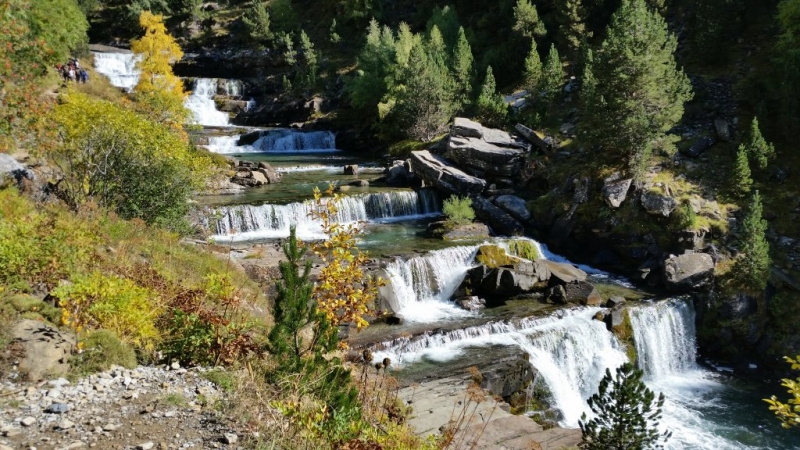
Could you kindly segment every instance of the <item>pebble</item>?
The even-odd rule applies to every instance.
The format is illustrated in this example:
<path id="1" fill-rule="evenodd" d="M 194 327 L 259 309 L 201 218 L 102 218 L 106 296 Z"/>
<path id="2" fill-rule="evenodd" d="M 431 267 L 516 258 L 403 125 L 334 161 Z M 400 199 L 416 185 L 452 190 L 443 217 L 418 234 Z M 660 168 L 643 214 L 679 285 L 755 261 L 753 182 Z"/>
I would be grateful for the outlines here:
<path id="1" fill-rule="evenodd" d="M 28 417 L 23 418 L 20 422 L 22 426 L 29 427 L 35 424 L 37 420 L 33 417 L 28 416 Z"/>
<path id="2" fill-rule="evenodd" d="M 66 412 L 70 410 L 69 405 L 68 405 L 64 403 L 53 403 L 44 411 L 48 413 L 59 414 L 67 413 Z"/>
<path id="3" fill-rule="evenodd" d="M 57 424 L 56 428 L 63 430 L 66 430 L 71 428 L 74 427 L 75 423 L 67 419 L 64 419 Z"/>
<path id="4" fill-rule="evenodd" d="M 222 442 L 226 444 L 234 444 L 238 441 L 238 437 L 236 434 L 232 433 L 225 433 L 222 438 Z"/>
<path id="5" fill-rule="evenodd" d="M 143 443 L 136 446 L 136 450 L 149 450 L 153 449 L 155 445 L 152 441 L 148 441 L 148 442 Z"/>

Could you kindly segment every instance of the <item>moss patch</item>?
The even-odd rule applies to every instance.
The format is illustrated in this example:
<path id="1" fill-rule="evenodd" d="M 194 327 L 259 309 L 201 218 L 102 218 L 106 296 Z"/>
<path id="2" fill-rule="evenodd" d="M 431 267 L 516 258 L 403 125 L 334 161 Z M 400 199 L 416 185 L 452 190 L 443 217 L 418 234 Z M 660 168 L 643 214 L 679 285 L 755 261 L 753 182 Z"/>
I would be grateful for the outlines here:
<path id="1" fill-rule="evenodd" d="M 541 257 L 536 246 L 532 241 L 519 239 L 514 239 L 509 241 L 509 251 L 511 255 L 520 257 L 532 261 Z"/>
<path id="2" fill-rule="evenodd" d="M 495 245 L 482 245 L 479 249 L 476 258 L 478 262 L 490 268 L 497 268 L 512 265 L 520 260 L 518 258 L 508 255 L 504 249 Z"/>

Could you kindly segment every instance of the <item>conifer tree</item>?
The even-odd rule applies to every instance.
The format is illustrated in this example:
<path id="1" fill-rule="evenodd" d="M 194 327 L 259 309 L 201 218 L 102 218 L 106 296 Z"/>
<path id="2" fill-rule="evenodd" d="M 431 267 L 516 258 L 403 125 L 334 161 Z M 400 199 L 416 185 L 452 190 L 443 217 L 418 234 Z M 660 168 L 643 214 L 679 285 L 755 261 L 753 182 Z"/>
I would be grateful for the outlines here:
<path id="1" fill-rule="evenodd" d="M 458 39 L 453 51 L 452 62 L 452 70 L 455 87 L 455 93 L 454 98 L 456 109 L 463 111 L 469 104 L 472 91 L 473 69 L 473 64 L 474 60 L 471 48 L 462 26 L 458 32 Z"/>
<path id="2" fill-rule="evenodd" d="M 578 57 L 581 46 L 586 40 L 592 36 L 592 32 L 587 30 L 585 23 L 585 19 L 586 13 L 581 0 L 562 0 L 557 3 L 558 20 L 560 25 L 557 37 L 568 51 L 568 57 L 575 61 Z"/>
<path id="3" fill-rule="evenodd" d="M 528 55 L 525 60 L 524 65 L 524 74 L 523 72 L 524 83 L 523 87 L 528 93 L 531 98 L 538 98 L 538 94 L 540 90 L 543 72 L 542 62 L 539 56 L 535 39 L 531 39 L 531 48 Z"/>
<path id="4" fill-rule="evenodd" d="M 769 267 L 771 263 L 769 252 L 769 245 L 766 239 L 767 222 L 762 217 L 762 204 L 759 192 L 755 191 L 752 197 L 747 213 L 742 222 L 740 244 L 740 252 L 733 269 L 736 276 L 748 288 L 755 290 L 765 290 L 769 277 Z"/>
<path id="5" fill-rule="evenodd" d="M 430 32 L 427 44 L 427 50 L 430 60 L 430 62 L 440 68 L 446 67 L 449 59 L 447 53 L 447 47 L 441 32 L 435 24 Z"/>
<path id="6" fill-rule="evenodd" d="M 541 84 L 541 90 L 544 94 L 548 104 L 552 104 L 555 100 L 560 92 L 566 77 L 558 52 L 554 44 L 552 44 L 543 68 Z"/>
<path id="7" fill-rule="evenodd" d="M 734 194 L 739 197 L 744 197 L 750 193 L 753 182 L 752 178 L 745 146 L 743 144 L 738 147 L 732 180 L 732 190 Z"/>
<path id="8" fill-rule="evenodd" d="M 476 102 L 476 113 L 477 117 L 484 125 L 493 126 L 500 126 L 505 122 L 507 114 L 507 108 L 501 95 L 496 92 L 496 83 L 493 74 L 492 67 L 488 66 L 486 70 L 486 75 Z"/>
<path id="9" fill-rule="evenodd" d="M 535 5 L 531 4 L 530 0 L 518 0 L 513 10 L 514 12 L 515 23 L 513 29 L 525 37 L 530 38 L 536 36 L 540 37 L 546 35 L 546 30 L 543 23 L 540 19 Z"/>
<path id="10" fill-rule="evenodd" d="M 374 120 L 378 117 L 377 106 L 388 90 L 387 80 L 394 71 L 395 49 L 395 41 L 392 33 L 386 26 L 382 30 L 376 20 L 372 20 L 369 25 L 365 44 L 357 58 L 357 74 L 348 85 L 351 101 L 354 107 L 367 112 L 368 116 Z"/>
<path id="11" fill-rule="evenodd" d="M 589 100 L 588 114 L 584 123 L 594 143 L 601 146 L 611 157 L 620 158 L 627 161 L 629 170 L 634 177 L 641 177 L 649 162 L 649 154 L 655 143 L 665 143 L 665 133 L 681 119 L 684 110 L 683 106 L 692 96 L 690 83 L 683 71 L 677 68 L 674 55 L 677 45 L 675 37 L 669 33 L 664 19 L 657 13 L 649 9 L 644 0 L 622 0 L 622 4 L 612 17 L 602 46 L 594 55 L 591 72 L 596 79 L 592 96 Z"/>
<path id="12" fill-rule="evenodd" d="M 288 242 L 284 244 L 283 249 L 286 260 L 279 262 L 281 278 L 275 285 L 277 290 L 274 312 L 275 324 L 268 336 L 270 353 L 276 358 L 279 366 L 278 370 L 285 373 L 300 371 L 303 367 L 303 358 L 310 355 L 321 355 L 335 349 L 337 341 L 337 332 L 330 325 L 325 314 L 317 310 L 317 305 L 312 300 L 314 286 L 310 279 L 311 261 L 307 259 L 303 261 L 307 249 L 301 246 L 296 237 L 296 229 L 292 226 Z M 313 333 L 310 339 L 301 335 L 302 331 L 310 327 Z"/>
<path id="13" fill-rule="evenodd" d="M 442 9 L 437 4 L 433 10 L 427 24 L 427 30 L 430 32 L 435 25 L 441 33 L 445 43 L 448 48 L 453 48 L 456 44 L 458 37 L 460 25 L 455 8 L 449 5 L 445 5 Z"/>
<path id="14" fill-rule="evenodd" d="M 751 160 L 755 162 L 761 170 L 766 168 L 769 160 L 774 159 L 775 155 L 774 146 L 766 141 L 761 134 L 757 117 L 754 117 L 751 126 L 747 139 L 746 150 Z"/>
<path id="15" fill-rule="evenodd" d="M 304 83 L 307 87 L 311 87 L 316 83 L 318 68 L 318 57 L 313 44 L 303 29 L 301 30 L 300 37 L 300 48 L 305 68 L 303 79 Z"/>
<path id="16" fill-rule="evenodd" d="M 656 401 L 654 393 L 642 382 L 643 372 L 628 362 L 616 369 L 615 378 L 608 369 L 599 386 L 599 391 L 588 400 L 589 407 L 596 416 L 588 421 L 585 412 L 579 422 L 583 435 L 582 448 L 589 450 L 641 450 L 655 448 L 663 448 L 657 444 L 662 439 L 666 441 L 672 434 L 668 432 L 660 434 L 656 426 L 662 414 L 662 410 L 665 398 L 662 392 Z"/>
<path id="17" fill-rule="evenodd" d="M 270 27 L 270 16 L 267 7 L 266 1 L 262 0 L 255 0 L 252 7 L 243 15 L 242 19 L 249 32 L 250 37 L 256 42 L 263 45 L 273 40 L 274 36 Z"/>

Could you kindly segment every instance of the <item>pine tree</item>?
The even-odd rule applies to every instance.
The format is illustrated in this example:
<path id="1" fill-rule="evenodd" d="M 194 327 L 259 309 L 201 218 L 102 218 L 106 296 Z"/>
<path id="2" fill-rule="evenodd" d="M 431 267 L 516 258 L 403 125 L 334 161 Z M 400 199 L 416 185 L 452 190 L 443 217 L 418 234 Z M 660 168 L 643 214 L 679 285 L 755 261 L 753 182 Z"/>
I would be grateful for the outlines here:
<path id="1" fill-rule="evenodd" d="M 274 35 L 270 28 L 270 16 L 267 7 L 266 1 L 260 0 L 255 0 L 253 4 L 252 8 L 243 15 L 242 19 L 249 32 L 250 37 L 256 42 L 263 46 L 274 39 Z"/>
<path id="2" fill-rule="evenodd" d="M 531 39 L 531 48 L 528 55 L 525 60 L 524 65 L 524 71 L 523 75 L 524 83 L 523 87 L 528 93 L 530 97 L 528 98 L 538 98 L 543 72 L 542 63 L 539 56 L 535 39 Z"/>
<path id="3" fill-rule="evenodd" d="M 581 0 L 562 0 L 557 3 L 558 20 L 560 24 L 557 39 L 562 42 L 565 48 L 568 49 L 568 56 L 574 60 L 578 58 L 581 46 L 588 38 L 592 37 L 592 33 L 586 29 L 585 20 L 586 13 Z"/>
<path id="4" fill-rule="evenodd" d="M 462 26 L 458 32 L 458 39 L 453 51 L 452 62 L 452 71 L 455 88 L 455 93 L 454 97 L 456 109 L 462 111 L 469 105 L 472 91 L 473 69 L 473 64 L 474 60 L 471 48 Z"/>
<path id="5" fill-rule="evenodd" d="M 746 148 L 748 155 L 752 161 L 756 162 L 759 168 L 763 170 L 767 167 L 769 160 L 774 159 L 775 155 L 774 146 L 766 141 L 761 134 L 757 117 L 754 117 L 750 129 L 747 140 Z"/>
<path id="6" fill-rule="evenodd" d="M 591 72 L 596 79 L 592 98 L 588 99 L 588 114 L 584 122 L 594 143 L 601 146 L 610 156 L 627 160 L 629 171 L 636 177 L 641 176 L 648 163 L 648 155 L 655 142 L 665 142 L 665 133 L 682 118 L 684 103 L 692 98 L 691 86 L 687 77 L 676 65 L 674 54 L 677 44 L 675 37 L 668 32 L 666 23 L 662 17 L 648 8 L 644 0 L 623 0 L 621 6 L 612 17 L 602 46 L 594 55 Z"/>
<path id="7" fill-rule="evenodd" d="M 334 44 L 339 44 L 337 43 L 341 42 L 341 37 L 338 33 L 338 29 L 336 20 L 335 17 L 332 21 L 329 31 L 330 32 L 329 37 L 330 42 Z"/>
<path id="8" fill-rule="evenodd" d="M 304 64 L 304 73 L 303 80 L 306 87 L 313 87 L 317 80 L 318 64 L 318 57 L 313 44 L 303 29 L 301 30 L 300 37 L 300 49 Z"/>
<path id="9" fill-rule="evenodd" d="M 283 249 L 286 260 L 279 263 L 281 278 L 275 285 L 277 290 L 274 312 L 275 325 L 268 335 L 269 350 L 278 363 L 278 371 L 285 373 L 296 372 L 303 369 L 303 358 L 310 355 L 321 355 L 336 348 L 337 338 L 336 330 L 331 327 L 324 313 L 318 312 L 316 304 L 312 299 L 314 286 L 310 279 L 311 261 L 307 259 L 303 262 L 307 249 L 300 245 L 296 237 L 296 229 L 292 226 L 288 242 L 284 244 Z M 313 333 L 310 339 L 302 335 L 303 329 L 311 328 Z"/>
<path id="10" fill-rule="evenodd" d="M 641 450 L 655 448 L 663 448 L 657 443 L 662 439 L 666 441 L 672 434 L 668 432 L 660 434 L 656 426 L 662 414 L 662 410 L 665 398 L 662 392 L 655 401 L 655 395 L 642 381 L 643 373 L 629 362 L 616 369 L 615 378 L 608 369 L 599 386 L 599 391 L 588 400 L 589 407 L 596 416 L 588 421 L 585 412 L 579 422 L 583 435 L 582 448 L 589 450 Z"/>
<path id="11" fill-rule="evenodd" d="M 457 42 L 460 26 L 457 14 L 455 8 L 449 5 L 445 5 L 442 9 L 437 4 L 433 10 L 427 24 L 427 29 L 429 33 L 435 25 L 438 28 L 448 48 L 453 48 Z"/>
<path id="12" fill-rule="evenodd" d="M 382 30 L 376 20 L 372 20 L 369 25 L 366 42 L 357 59 L 357 74 L 348 85 L 352 105 L 362 111 L 367 111 L 370 117 L 374 120 L 378 118 L 377 106 L 388 90 L 387 79 L 394 70 L 395 48 L 394 38 L 390 30 L 386 27 Z"/>
<path id="13" fill-rule="evenodd" d="M 745 146 L 743 144 L 738 147 L 732 180 L 732 190 L 734 194 L 739 197 L 744 197 L 750 193 L 753 182 L 752 178 Z"/>
<path id="14" fill-rule="evenodd" d="M 552 104 L 558 96 L 564 83 L 566 76 L 557 50 L 554 44 L 552 44 L 543 69 L 541 84 L 541 91 L 543 92 L 548 104 Z"/>
<path id="15" fill-rule="evenodd" d="M 476 102 L 476 116 L 484 125 L 493 126 L 502 126 L 506 119 L 507 113 L 507 108 L 501 95 L 496 92 L 496 83 L 493 74 L 492 67 L 488 66 L 486 70 L 486 75 Z"/>
<path id="16" fill-rule="evenodd" d="M 518 32 L 523 36 L 529 38 L 536 36 L 540 37 L 546 35 L 546 30 L 543 23 L 540 19 L 535 5 L 531 4 L 530 0 L 518 0 L 513 10 L 514 12 L 515 23 L 513 29 Z"/>
<path id="17" fill-rule="evenodd" d="M 769 245 L 766 238 L 767 221 L 762 219 L 762 204 L 759 192 L 755 191 L 752 197 L 747 213 L 742 222 L 740 244 L 740 252 L 733 269 L 736 276 L 747 288 L 759 291 L 765 289 L 769 276 L 769 267 L 771 263 L 769 252 Z"/>
<path id="18" fill-rule="evenodd" d="M 431 63 L 440 68 L 446 67 L 449 60 L 447 53 L 447 47 L 441 32 L 435 24 L 429 34 L 429 38 L 427 44 L 427 50 Z"/>

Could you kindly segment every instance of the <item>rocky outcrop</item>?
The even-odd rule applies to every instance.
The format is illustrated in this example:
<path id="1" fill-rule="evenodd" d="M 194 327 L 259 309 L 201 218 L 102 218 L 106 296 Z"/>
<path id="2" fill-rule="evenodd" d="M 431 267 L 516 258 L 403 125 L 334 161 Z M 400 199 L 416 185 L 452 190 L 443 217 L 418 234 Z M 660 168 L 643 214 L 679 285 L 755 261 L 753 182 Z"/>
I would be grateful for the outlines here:
<path id="1" fill-rule="evenodd" d="M 411 164 L 409 160 L 404 161 L 402 160 L 395 160 L 390 166 L 385 169 L 385 181 L 388 186 L 408 186 L 412 181 L 414 177 L 411 171 Z"/>
<path id="2" fill-rule="evenodd" d="M 429 224 L 427 228 L 427 234 L 432 237 L 441 238 L 445 240 L 476 240 L 488 238 L 490 233 L 487 225 L 480 223 L 473 223 L 462 225 L 451 226 L 445 221 L 437 221 Z"/>
<path id="3" fill-rule="evenodd" d="M 590 282 L 576 280 L 565 284 L 554 286 L 548 289 L 547 296 L 548 301 L 556 304 L 577 303 L 590 306 L 600 306 L 602 303 L 602 298 L 597 290 Z"/>
<path id="4" fill-rule="evenodd" d="M 473 208 L 478 218 L 488 223 L 496 235 L 514 236 L 523 234 L 524 230 L 523 225 L 508 213 L 502 209 L 496 206 L 486 199 L 481 197 L 474 197 L 472 203 Z"/>
<path id="5" fill-rule="evenodd" d="M 618 208 L 626 198 L 629 190 L 632 183 L 632 179 L 620 179 L 620 175 L 618 173 L 605 180 L 602 190 L 603 199 L 608 206 L 612 208 Z"/>
<path id="6" fill-rule="evenodd" d="M 640 199 L 642 205 L 647 212 L 652 215 L 656 215 L 665 217 L 669 217 L 672 212 L 677 206 L 677 201 L 673 198 L 653 191 L 643 192 Z"/>
<path id="7" fill-rule="evenodd" d="M 530 219 L 530 214 L 527 209 L 526 202 L 521 198 L 514 195 L 500 195 L 494 199 L 494 204 L 498 206 L 519 220 L 524 222 Z"/>
<path id="8" fill-rule="evenodd" d="M 19 163 L 16 159 L 9 155 L 5 154 L 0 154 L 0 188 L 10 184 L 20 185 L 24 179 L 33 180 L 35 175 L 29 170 Z"/>
<path id="9" fill-rule="evenodd" d="M 21 358 L 18 365 L 18 370 L 30 381 L 36 382 L 43 379 L 64 374 L 70 369 L 68 361 L 75 349 L 76 341 L 73 335 L 64 333 L 40 321 L 25 319 L 18 323 L 13 329 L 11 334 L 12 340 L 12 346 L 20 350 Z"/>
<path id="10" fill-rule="evenodd" d="M 541 135 L 537 132 L 521 124 L 517 124 L 514 129 L 523 137 L 531 143 L 542 152 L 549 153 L 553 150 L 555 143 L 552 138 Z"/>
<path id="11" fill-rule="evenodd" d="M 457 195 L 478 195 L 484 190 L 486 183 L 484 180 L 467 174 L 453 165 L 450 161 L 442 157 L 432 154 L 426 150 L 412 152 L 410 160 L 412 169 L 415 174 L 425 182 L 426 186 L 431 186 L 450 194 Z"/>
<path id="12" fill-rule="evenodd" d="M 513 257 L 510 257 L 506 265 L 495 267 L 483 264 L 468 271 L 465 282 L 474 292 L 489 299 L 499 299 L 537 292 L 543 292 L 550 286 L 585 282 L 587 274 L 583 271 L 573 266 L 542 259 L 528 261 Z"/>
<path id="13" fill-rule="evenodd" d="M 504 131 L 484 127 L 480 124 L 464 118 L 456 118 L 450 132 L 446 146 L 446 156 L 450 159 L 474 174 L 484 178 L 492 178 L 509 179 L 519 173 L 524 161 L 525 146 L 519 143 Z"/>
<path id="14" fill-rule="evenodd" d="M 713 275 L 714 269 L 714 263 L 712 258 L 709 254 L 703 253 L 688 253 L 678 256 L 672 256 L 664 261 L 664 281 L 667 288 L 674 291 L 687 291 L 699 288 L 707 284 Z"/>
<path id="15" fill-rule="evenodd" d="M 281 182 L 281 174 L 265 162 L 261 162 L 257 163 L 245 161 L 239 161 L 236 170 L 236 174 L 231 178 L 231 182 L 242 186 L 251 187 L 255 187 Z"/>

